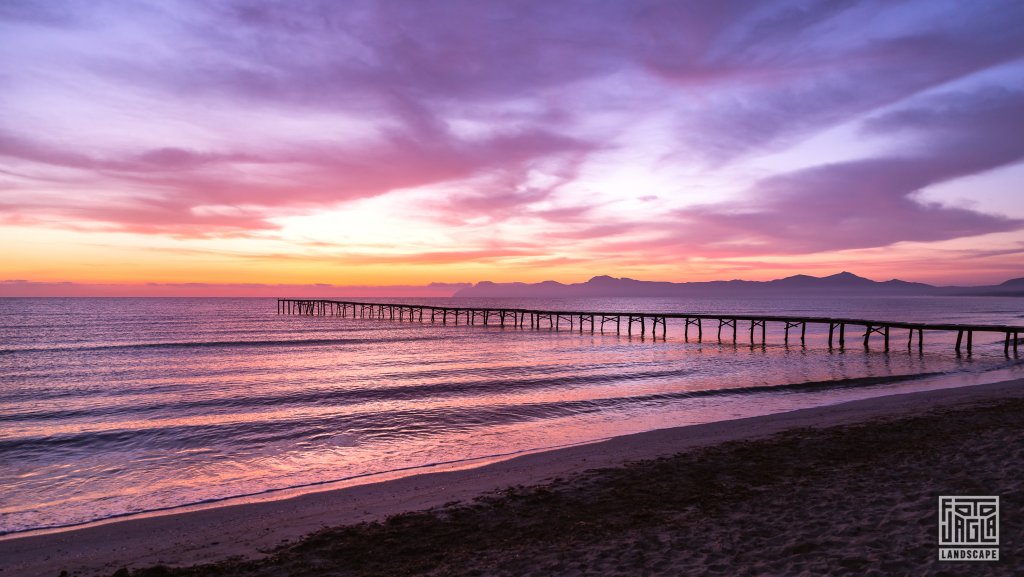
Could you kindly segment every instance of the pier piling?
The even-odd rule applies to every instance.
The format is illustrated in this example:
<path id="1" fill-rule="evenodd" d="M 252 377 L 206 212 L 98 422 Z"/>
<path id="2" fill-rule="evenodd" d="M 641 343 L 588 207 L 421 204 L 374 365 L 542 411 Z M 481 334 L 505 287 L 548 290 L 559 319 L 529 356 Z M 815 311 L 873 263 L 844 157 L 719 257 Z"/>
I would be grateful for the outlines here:
<path id="1" fill-rule="evenodd" d="M 739 321 L 749 322 L 750 343 L 755 345 L 757 328 L 761 329 L 761 345 L 767 345 L 766 324 L 778 322 L 784 327 L 784 344 L 789 345 L 790 330 L 800 326 L 800 342 L 805 345 L 807 324 L 828 325 L 828 349 L 834 348 L 838 328 L 838 348 L 844 350 L 846 325 L 864 328 L 863 343 L 869 349 L 871 334 L 881 334 L 886 352 L 890 349 L 891 328 L 908 330 L 907 348 L 911 351 L 916 336 L 919 353 L 924 353 L 924 330 L 956 332 L 954 351 L 960 355 L 966 346 L 966 355 L 971 356 L 974 351 L 974 332 L 998 333 L 1002 338 L 1003 354 L 1018 356 L 1022 326 L 890 322 L 843 318 L 679 313 L 659 313 L 572 311 L 549 311 L 515 308 L 459 307 L 393 303 L 375 303 L 326 299 L 277 299 L 276 310 L 278 315 L 347 317 L 350 311 L 353 319 L 383 319 L 423 323 L 429 310 L 430 323 L 436 323 L 439 317 L 442 325 L 449 325 L 449 315 L 456 326 L 465 315 L 465 325 L 474 326 L 479 316 L 482 326 L 509 327 L 525 328 L 528 321 L 530 330 L 540 330 L 546 321 L 546 329 L 560 332 L 563 320 L 572 331 L 584 332 L 585 324 L 589 324 L 590 332 L 594 333 L 599 323 L 602 334 L 607 323 L 615 322 L 616 334 L 621 334 L 623 316 L 627 323 L 627 336 L 633 336 L 633 324 L 639 324 L 641 338 L 646 337 L 647 321 L 651 326 L 651 336 L 657 338 L 659 325 L 661 338 L 666 340 L 668 319 L 682 319 L 684 340 L 689 341 L 690 327 L 696 327 L 698 343 L 703 339 L 703 320 L 718 321 L 717 342 L 722 343 L 722 328 L 732 328 L 732 342 L 737 344 L 737 329 Z"/>

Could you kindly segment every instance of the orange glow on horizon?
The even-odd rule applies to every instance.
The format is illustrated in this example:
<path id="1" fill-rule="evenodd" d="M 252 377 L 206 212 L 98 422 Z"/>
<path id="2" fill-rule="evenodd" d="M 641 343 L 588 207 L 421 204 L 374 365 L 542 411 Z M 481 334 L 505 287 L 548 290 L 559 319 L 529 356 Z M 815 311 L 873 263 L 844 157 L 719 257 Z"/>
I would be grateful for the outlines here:
<path id="1" fill-rule="evenodd" d="M 581 8 L 565 2 L 506 16 L 498 6 L 438 9 L 416 1 L 400 9 L 373 3 L 358 11 L 326 6 L 323 14 L 283 4 L 252 18 L 199 3 L 92 8 L 31 3 L 1 14 L 3 86 L 0 142 L 0 280 L 122 287 L 200 283 L 217 295 L 240 285 L 422 286 L 431 283 L 582 281 L 603 274 L 654 281 L 767 280 L 799 273 L 822 276 L 845 270 L 871 278 L 967 285 L 999 283 L 1024 272 L 1024 144 L 1024 65 L 1011 11 L 918 2 L 852 11 L 825 3 L 796 18 L 776 4 L 688 10 L 655 2 L 641 11 L 624 2 Z"/>

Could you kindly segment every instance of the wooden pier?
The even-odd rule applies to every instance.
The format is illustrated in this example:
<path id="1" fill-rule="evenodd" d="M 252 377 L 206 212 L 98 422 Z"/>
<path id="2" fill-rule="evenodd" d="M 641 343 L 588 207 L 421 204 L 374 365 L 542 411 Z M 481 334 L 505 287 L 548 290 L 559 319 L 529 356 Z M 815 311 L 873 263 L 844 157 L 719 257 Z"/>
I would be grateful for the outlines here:
<path id="1" fill-rule="evenodd" d="M 965 349 L 968 356 L 973 353 L 974 333 L 998 333 L 1004 335 L 1003 354 L 1017 356 L 1021 333 L 1024 327 L 1016 326 L 888 322 L 845 318 L 668 313 L 558 311 L 515 308 L 461 307 L 390 303 L 378 303 L 321 299 L 277 299 L 277 314 L 383 319 L 399 321 L 510 327 L 519 328 L 600 332 L 613 325 L 615 333 L 632 336 L 637 325 L 640 337 L 646 337 L 649 324 L 651 337 L 666 338 L 668 319 L 682 319 L 684 340 L 690 341 L 692 329 L 698 343 L 703 341 L 703 323 L 708 321 L 710 329 L 717 325 L 717 340 L 721 343 L 723 330 L 733 343 L 738 342 L 738 328 L 742 323 L 749 324 L 749 344 L 766 343 L 766 327 L 768 323 L 775 323 L 784 327 L 784 343 L 789 344 L 792 330 L 794 338 L 805 344 L 808 325 L 828 326 L 828 348 L 846 349 L 847 327 L 863 329 L 862 340 L 864 348 L 869 348 L 872 335 L 878 335 L 887 352 L 890 348 L 890 336 L 893 329 L 907 331 L 907 348 L 912 349 L 916 341 L 918 350 L 923 352 L 925 331 L 956 332 L 955 352 L 959 355 Z"/>

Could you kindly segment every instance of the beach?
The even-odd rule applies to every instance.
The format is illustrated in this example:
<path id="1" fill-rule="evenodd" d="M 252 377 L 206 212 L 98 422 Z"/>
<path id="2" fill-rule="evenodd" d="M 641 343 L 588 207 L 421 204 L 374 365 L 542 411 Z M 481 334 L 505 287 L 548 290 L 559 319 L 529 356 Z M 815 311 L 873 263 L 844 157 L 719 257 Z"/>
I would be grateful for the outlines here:
<path id="1" fill-rule="evenodd" d="M 829 349 L 827 325 L 808 326 L 806 343 L 785 342 L 782 323 L 769 323 L 766 343 L 734 342 L 705 330 L 705 340 L 686 339 L 682 319 L 668 319 L 667 338 L 645 338 L 614 333 L 474 325 L 276 314 L 272 299 L 0 299 L 0 440 L 1 534 L 65 528 L 148 513 L 284 496 L 352 481 L 360 484 L 392 477 L 475 466 L 494 460 L 649 431 L 784 412 L 883 395 L 1022 378 L 1024 373 L 1016 359 L 1003 354 L 1003 340 L 975 335 L 973 355 L 955 356 L 952 332 L 929 331 L 924 351 L 903 349 L 904 330 L 890 353 L 879 346 Z M 841 304 L 829 299 L 792 299 L 775 301 L 643 299 L 499 302 L 472 301 L 474 306 L 568 307 L 597 310 L 761 310 L 781 314 L 894 318 L 935 322 L 955 307 L 958 322 L 1005 323 L 1020 309 L 1017 300 L 960 297 L 929 299 L 863 299 Z"/>
<path id="2" fill-rule="evenodd" d="M 133 575 L 403 575 L 497 575 L 858 574 L 1002 575 L 1024 571 L 1020 507 L 1024 493 L 1024 379 L 1006 382 L 880 397 L 770 415 L 645 432 L 595 443 L 525 455 L 475 468 L 426 474 L 307 494 L 283 500 L 227 506 L 108 523 L 74 530 L 0 540 L 2 575 L 111 575 L 125 567 Z M 1001 559 L 997 562 L 939 562 L 937 550 L 937 498 L 941 495 L 1000 495 L 1002 504 Z M 194 568 L 175 572 L 160 566 Z"/>
<path id="3" fill-rule="evenodd" d="M 392 0 L 364 2 L 229 0 L 62 2 L 0 0 L 0 240 L 0 417 L 0 577 L 527 576 L 1024 575 L 1024 194 L 1024 2 L 814 2 Z"/>

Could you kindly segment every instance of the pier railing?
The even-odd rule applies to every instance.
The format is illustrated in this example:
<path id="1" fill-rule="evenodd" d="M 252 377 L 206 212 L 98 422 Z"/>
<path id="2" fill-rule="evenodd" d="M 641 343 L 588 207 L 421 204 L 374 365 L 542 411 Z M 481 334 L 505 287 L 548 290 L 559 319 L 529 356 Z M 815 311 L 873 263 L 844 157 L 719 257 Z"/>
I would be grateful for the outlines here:
<path id="1" fill-rule="evenodd" d="M 723 329 L 736 343 L 739 323 L 748 323 L 750 344 L 756 344 L 758 335 L 762 344 L 766 342 L 766 324 L 777 323 L 784 327 L 784 343 L 789 344 L 791 331 L 805 344 L 808 325 L 828 325 L 828 348 L 845 349 L 847 327 L 861 327 L 864 331 L 861 336 L 864 347 L 869 347 L 872 335 L 877 335 L 883 340 L 885 351 L 890 349 L 890 330 L 907 330 L 907 347 L 912 349 L 915 339 L 919 350 L 923 350 L 925 331 L 956 332 L 955 352 L 959 355 L 965 346 L 968 356 L 973 352 L 974 333 L 999 333 L 1004 335 L 1004 354 L 1017 356 L 1022 326 L 896 322 L 846 318 L 758 315 L 568 311 L 515 308 L 437 306 L 420 304 L 380 303 L 323 299 L 277 299 L 277 314 L 386 319 L 390 320 L 447 324 L 486 325 L 509 326 L 519 328 L 562 330 L 566 325 L 569 330 L 604 332 L 606 327 L 613 325 L 616 334 L 632 335 L 634 326 L 638 326 L 640 337 L 646 336 L 648 323 L 655 338 L 659 328 L 663 339 L 667 336 L 667 319 L 683 319 L 684 339 L 689 340 L 692 329 L 698 342 L 703 341 L 706 320 L 721 342 Z"/>

